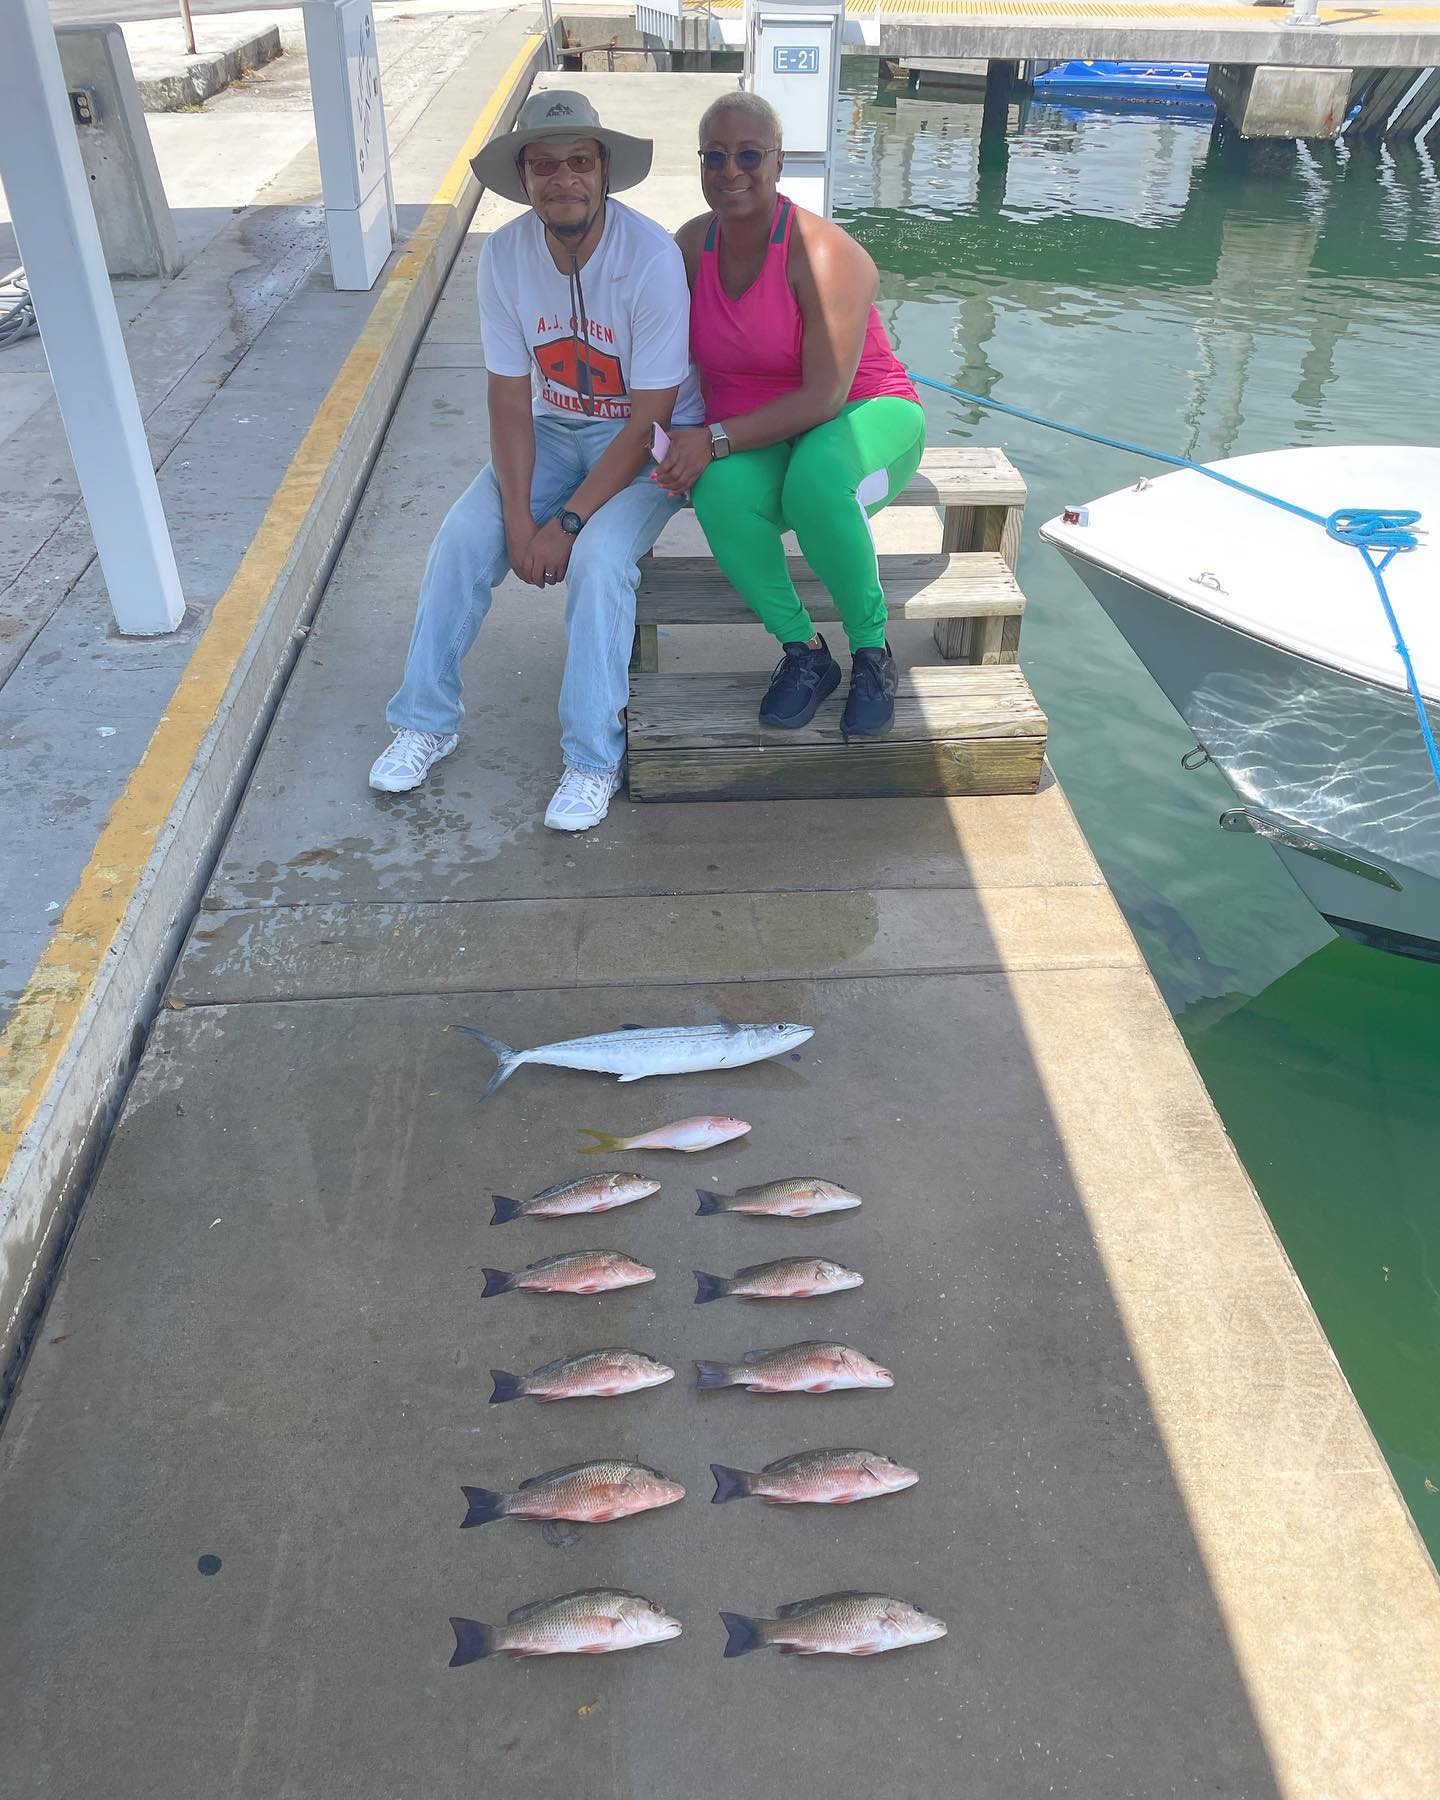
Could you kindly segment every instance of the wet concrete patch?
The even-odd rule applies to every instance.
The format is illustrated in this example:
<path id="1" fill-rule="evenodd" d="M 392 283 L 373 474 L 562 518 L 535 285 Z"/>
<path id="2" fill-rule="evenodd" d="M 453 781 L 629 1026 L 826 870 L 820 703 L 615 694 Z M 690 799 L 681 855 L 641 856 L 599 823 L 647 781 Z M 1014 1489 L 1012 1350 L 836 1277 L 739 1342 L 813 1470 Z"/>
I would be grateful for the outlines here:
<path id="1" fill-rule="evenodd" d="M 585 986 L 632 979 L 671 983 L 1032 968 L 1137 964 L 1138 952 L 1123 920 L 1103 887 L 972 891 L 955 889 L 678 895 L 625 898 L 404 905 L 338 904 L 201 913 L 171 985 L 189 1004 L 410 993 L 480 993 L 493 989 Z"/>

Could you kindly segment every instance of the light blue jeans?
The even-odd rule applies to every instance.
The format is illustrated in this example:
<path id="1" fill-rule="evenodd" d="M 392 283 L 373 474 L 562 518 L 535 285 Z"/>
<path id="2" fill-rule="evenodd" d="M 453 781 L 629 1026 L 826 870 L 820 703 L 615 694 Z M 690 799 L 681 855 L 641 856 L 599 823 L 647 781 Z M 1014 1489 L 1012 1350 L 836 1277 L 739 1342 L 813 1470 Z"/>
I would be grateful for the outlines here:
<path id="1" fill-rule="evenodd" d="M 614 771 L 623 761 L 625 738 L 621 715 L 627 703 L 639 557 L 649 550 L 680 503 L 649 479 L 648 468 L 595 512 L 574 542 L 568 568 L 565 619 L 568 651 L 559 704 L 564 764 L 594 773 Z M 451 508 L 430 550 L 402 684 L 386 710 L 388 725 L 445 735 L 457 731 L 464 714 L 460 665 L 490 610 L 493 589 L 509 570 L 500 487 L 489 464 Z M 538 526 L 558 515 L 622 427 L 616 421 L 584 421 L 574 424 L 535 418 L 536 457 L 530 507 Z"/>

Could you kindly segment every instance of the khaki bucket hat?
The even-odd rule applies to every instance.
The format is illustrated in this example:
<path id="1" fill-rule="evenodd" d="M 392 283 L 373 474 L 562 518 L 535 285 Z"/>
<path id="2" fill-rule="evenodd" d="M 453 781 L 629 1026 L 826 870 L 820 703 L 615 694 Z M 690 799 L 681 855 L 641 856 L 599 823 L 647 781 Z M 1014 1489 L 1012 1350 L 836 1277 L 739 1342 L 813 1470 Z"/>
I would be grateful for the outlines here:
<path id="1" fill-rule="evenodd" d="M 592 137 L 601 142 L 608 154 L 608 191 L 618 192 L 638 185 L 650 171 L 654 143 L 603 127 L 591 99 L 575 91 L 548 88 L 529 95 L 520 109 L 513 130 L 487 143 L 470 163 L 484 187 L 523 206 L 530 201 L 517 161 L 527 145 L 544 139 Z"/>

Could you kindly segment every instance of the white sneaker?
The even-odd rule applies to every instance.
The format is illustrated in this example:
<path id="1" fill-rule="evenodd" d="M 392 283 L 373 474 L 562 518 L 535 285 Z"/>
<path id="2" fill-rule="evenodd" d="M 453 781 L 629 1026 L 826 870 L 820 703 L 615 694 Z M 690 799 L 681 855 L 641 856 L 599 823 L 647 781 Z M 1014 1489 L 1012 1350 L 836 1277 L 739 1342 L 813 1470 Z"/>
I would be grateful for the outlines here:
<path id="1" fill-rule="evenodd" d="M 391 793 L 407 792 L 419 786 L 425 779 L 434 764 L 450 754 L 458 745 L 458 734 L 439 735 L 403 727 L 373 764 L 369 777 L 369 786 L 374 790 Z"/>
<path id="2" fill-rule="evenodd" d="M 555 831 L 580 832 L 596 826 L 606 817 L 610 800 L 622 784 L 620 769 L 605 773 L 567 768 L 545 814 L 544 824 Z"/>

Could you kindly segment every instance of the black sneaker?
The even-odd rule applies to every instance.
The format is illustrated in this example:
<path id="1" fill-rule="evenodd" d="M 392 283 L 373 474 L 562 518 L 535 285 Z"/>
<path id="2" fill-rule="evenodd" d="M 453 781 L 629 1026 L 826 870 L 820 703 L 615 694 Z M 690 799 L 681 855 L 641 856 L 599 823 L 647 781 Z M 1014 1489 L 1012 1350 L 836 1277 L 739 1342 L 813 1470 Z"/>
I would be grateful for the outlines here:
<path id="1" fill-rule="evenodd" d="M 822 701 L 834 691 L 841 679 L 841 669 L 830 653 L 822 635 L 818 649 L 801 642 L 784 644 L 785 654 L 773 673 L 770 685 L 760 705 L 759 720 L 763 726 L 795 730 L 809 723 Z"/>
<path id="2" fill-rule="evenodd" d="M 851 684 L 841 721 L 841 733 L 847 740 L 852 737 L 883 737 L 889 733 L 893 725 L 895 696 L 898 688 L 898 669 L 887 643 L 883 648 L 863 648 L 853 653 Z"/>

